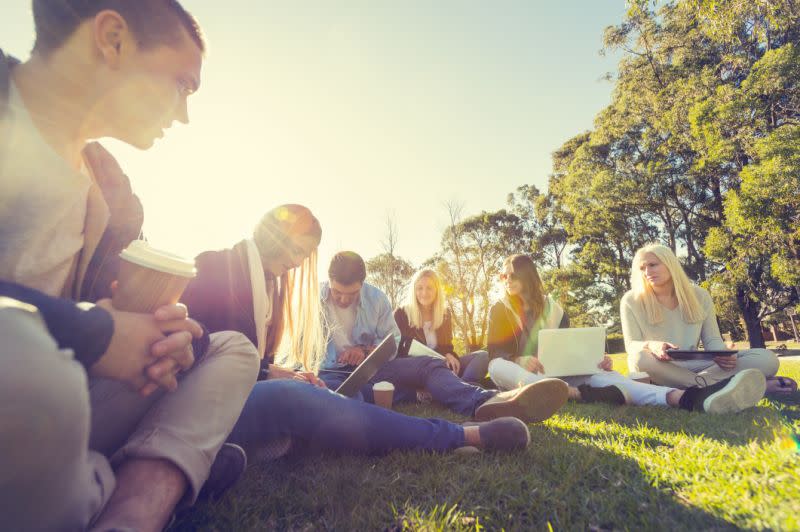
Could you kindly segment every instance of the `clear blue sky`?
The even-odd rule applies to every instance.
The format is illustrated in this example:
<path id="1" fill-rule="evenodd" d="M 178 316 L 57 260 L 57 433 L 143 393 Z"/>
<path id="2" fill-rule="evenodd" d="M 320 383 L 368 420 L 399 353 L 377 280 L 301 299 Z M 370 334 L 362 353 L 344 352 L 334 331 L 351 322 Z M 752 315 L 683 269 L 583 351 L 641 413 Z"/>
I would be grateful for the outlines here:
<path id="1" fill-rule="evenodd" d="M 398 252 L 416 265 L 435 252 L 447 221 L 446 202 L 461 202 L 465 216 L 503 207 L 507 194 L 526 182 L 545 189 L 550 168 L 550 154 L 568 138 L 591 127 L 594 116 L 610 101 L 611 84 L 599 78 L 616 68 L 617 56 L 600 57 L 603 28 L 620 21 L 625 9 L 624 0 L 494 0 L 282 0 L 186 0 L 182 3 L 200 20 L 209 43 L 201 89 L 190 101 L 190 126 L 175 125 L 151 150 L 143 153 L 113 141 L 105 143 L 123 164 L 146 208 L 145 231 L 154 244 L 188 255 L 202 250 L 229 246 L 248 234 L 263 212 L 282 202 L 306 203 L 323 224 L 322 272 L 330 255 L 339 249 L 353 249 L 367 258 L 379 253 L 387 215 L 393 212 L 399 231 Z M 0 48 L 25 58 L 33 40 L 29 1 L 0 2 Z"/>

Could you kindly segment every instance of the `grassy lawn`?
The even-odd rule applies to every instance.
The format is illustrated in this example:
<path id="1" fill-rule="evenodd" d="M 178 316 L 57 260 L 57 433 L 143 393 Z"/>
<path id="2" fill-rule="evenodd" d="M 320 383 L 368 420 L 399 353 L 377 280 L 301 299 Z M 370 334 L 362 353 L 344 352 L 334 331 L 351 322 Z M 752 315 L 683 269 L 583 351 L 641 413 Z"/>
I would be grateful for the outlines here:
<path id="1" fill-rule="evenodd" d="M 221 502 L 200 505 L 180 518 L 171 530 L 398 530 L 407 529 L 445 530 L 508 529 L 612 530 L 627 529 L 800 529 L 800 394 L 783 400 L 765 399 L 756 408 L 731 416 L 713 416 L 646 407 L 612 407 L 571 403 L 544 424 L 531 425 L 532 443 L 526 452 L 514 454 L 484 454 L 468 456 L 395 453 L 382 458 L 349 456 L 294 456 L 251 467 L 246 476 Z M 460 419 L 440 408 L 413 405 L 402 409 L 404 413 Z M 780 373 L 800 380 L 800 361 L 783 360 Z M 617 369 L 624 370 L 624 359 L 615 355 Z"/>

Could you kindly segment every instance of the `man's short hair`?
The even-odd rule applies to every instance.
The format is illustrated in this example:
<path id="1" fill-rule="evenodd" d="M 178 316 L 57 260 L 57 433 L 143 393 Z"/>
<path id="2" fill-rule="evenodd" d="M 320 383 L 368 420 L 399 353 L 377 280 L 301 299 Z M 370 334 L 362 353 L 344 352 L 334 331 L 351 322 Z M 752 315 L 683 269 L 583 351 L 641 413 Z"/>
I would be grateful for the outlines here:
<path id="1" fill-rule="evenodd" d="M 356 283 L 363 283 L 366 277 L 366 268 L 364 260 L 357 253 L 350 251 L 340 251 L 332 259 L 329 267 L 328 274 L 330 279 L 344 285 L 350 285 Z"/>
<path id="2" fill-rule="evenodd" d="M 177 0 L 33 0 L 32 7 L 36 36 L 34 51 L 46 55 L 62 46 L 83 21 L 92 17 L 106 9 L 115 11 L 123 17 L 138 41 L 138 45 L 145 49 L 160 45 L 176 45 L 180 42 L 181 28 L 184 28 L 201 51 L 205 52 L 205 43 L 197 21 L 181 5 Z"/>

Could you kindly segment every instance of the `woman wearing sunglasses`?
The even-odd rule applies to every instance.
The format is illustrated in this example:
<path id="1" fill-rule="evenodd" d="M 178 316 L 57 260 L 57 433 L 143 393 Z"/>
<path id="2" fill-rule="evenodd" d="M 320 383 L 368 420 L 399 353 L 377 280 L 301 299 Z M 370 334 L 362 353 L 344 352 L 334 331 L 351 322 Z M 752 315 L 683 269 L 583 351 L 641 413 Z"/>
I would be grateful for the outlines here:
<path id="1" fill-rule="evenodd" d="M 538 331 L 545 328 L 564 328 L 569 326 L 569 320 L 563 309 L 551 296 L 544 294 L 542 283 L 533 260 L 526 255 L 515 255 L 505 259 L 502 277 L 506 295 L 491 308 L 488 332 L 488 350 L 490 355 L 489 374 L 493 381 L 502 389 L 535 382 L 545 377 L 546 370 L 537 358 Z M 763 393 L 763 384 L 759 394 L 758 381 L 763 382 L 763 375 L 756 370 L 746 370 L 744 377 L 736 380 L 726 379 L 704 388 L 693 386 L 684 390 L 634 381 L 612 370 L 611 358 L 606 355 L 598 366 L 602 371 L 593 375 L 569 377 L 563 378 L 569 385 L 570 399 L 588 402 L 604 402 L 614 404 L 659 405 L 713 413 L 727 413 L 741 410 L 755 405 Z"/>

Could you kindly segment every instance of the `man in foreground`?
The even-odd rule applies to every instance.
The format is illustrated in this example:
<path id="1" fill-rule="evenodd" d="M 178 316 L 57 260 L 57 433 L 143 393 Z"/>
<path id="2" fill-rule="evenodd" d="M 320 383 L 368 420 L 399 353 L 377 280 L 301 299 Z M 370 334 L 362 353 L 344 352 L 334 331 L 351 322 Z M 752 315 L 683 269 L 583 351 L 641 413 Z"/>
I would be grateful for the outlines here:
<path id="1" fill-rule="evenodd" d="M 163 529 L 178 502 L 192 503 L 208 477 L 211 464 L 237 418 L 253 384 L 258 365 L 255 348 L 242 334 L 226 332 L 209 337 L 180 305 L 167 305 L 151 315 L 117 311 L 107 299 L 92 304 L 74 304 L 108 290 L 108 261 L 139 232 L 142 211 L 110 155 L 88 139 L 110 136 L 145 150 L 176 120 L 188 123 L 187 98 L 199 85 L 204 44 L 194 19 L 174 0 L 33 0 L 36 41 L 30 60 L 21 64 L 0 56 L 0 281 L 0 426 L 0 517 L 8 529 Z"/>

